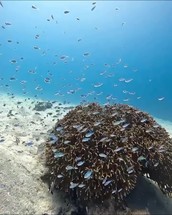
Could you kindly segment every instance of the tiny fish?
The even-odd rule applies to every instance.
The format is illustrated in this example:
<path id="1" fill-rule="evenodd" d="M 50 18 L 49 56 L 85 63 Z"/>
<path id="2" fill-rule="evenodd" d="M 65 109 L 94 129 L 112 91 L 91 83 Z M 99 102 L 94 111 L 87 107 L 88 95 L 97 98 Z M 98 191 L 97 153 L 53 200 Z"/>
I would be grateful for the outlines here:
<path id="1" fill-rule="evenodd" d="M 124 120 L 120 120 L 118 121 L 114 121 L 111 123 L 115 126 L 120 124 L 126 121 Z"/>
<path id="2" fill-rule="evenodd" d="M 36 6 L 32 5 L 32 9 L 37 9 Z"/>
<path id="3" fill-rule="evenodd" d="M 50 137 L 50 142 L 48 143 L 52 144 L 56 143 L 58 141 L 58 137 L 53 134 L 51 134 Z"/>
<path id="4" fill-rule="evenodd" d="M 9 61 L 12 63 L 16 63 L 18 61 L 14 60 Z"/>
<path id="5" fill-rule="evenodd" d="M 90 54 L 87 52 L 82 55 L 84 56 L 88 56 Z"/>
<path id="6" fill-rule="evenodd" d="M 67 144 L 71 143 L 71 141 L 67 140 L 66 140 L 62 143 Z"/>
<path id="7" fill-rule="evenodd" d="M 77 166 L 81 166 L 86 162 L 84 161 L 79 161 L 77 164 Z"/>
<path id="8" fill-rule="evenodd" d="M 129 82 L 133 81 L 132 77 L 131 79 L 125 80 L 125 83 L 131 83 Z"/>
<path id="9" fill-rule="evenodd" d="M 132 172 L 133 174 L 134 170 L 133 166 L 132 166 L 128 168 L 127 171 L 130 175 Z"/>
<path id="10" fill-rule="evenodd" d="M 10 80 L 11 81 L 15 81 L 17 79 L 15 77 L 11 77 Z"/>
<path id="11" fill-rule="evenodd" d="M 57 178 L 61 178 L 65 176 L 61 175 L 63 174 L 59 174 L 58 173 Z"/>
<path id="12" fill-rule="evenodd" d="M 63 130 L 63 128 L 64 127 L 60 126 L 56 128 L 57 133 L 58 132 Z"/>
<path id="13" fill-rule="evenodd" d="M 84 175 L 84 179 L 90 179 L 91 176 L 93 172 L 92 170 L 88 170 Z"/>
<path id="14" fill-rule="evenodd" d="M 140 156 L 137 160 L 140 161 L 145 160 L 147 159 L 143 156 Z"/>
<path id="15" fill-rule="evenodd" d="M 121 127 L 125 128 L 129 126 L 130 124 L 131 123 L 127 123 L 125 124 Z"/>
<path id="16" fill-rule="evenodd" d="M 105 137 L 101 138 L 99 142 L 103 142 L 108 139 L 108 137 Z"/>
<path id="17" fill-rule="evenodd" d="M 82 142 L 87 142 L 91 139 L 89 138 L 84 138 L 83 137 Z"/>
<path id="18" fill-rule="evenodd" d="M 97 7 L 95 6 L 91 8 L 91 12 L 92 11 Z"/>
<path id="19" fill-rule="evenodd" d="M 90 138 L 94 133 L 94 132 L 90 130 L 88 133 L 86 133 L 85 137 L 88 138 Z"/>
<path id="20" fill-rule="evenodd" d="M 104 185 L 105 186 L 109 185 L 112 181 L 113 180 L 109 180 L 105 182 Z"/>
<path id="21" fill-rule="evenodd" d="M 104 84 L 102 83 L 97 83 L 93 85 L 95 86 L 93 87 L 97 88 L 102 86 Z"/>
<path id="22" fill-rule="evenodd" d="M 76 162 L 81 160 L 82 157 L 76 157 L 75 160 Z"/>
<path id="23" fill-rule="evenodd" d="M 106 158 L 107 158 L 107 155 L 103 153 L 101 153 L 100 152 L 99 157 Z"/>
<path id="24" fill-rule="evenodd" d="M 9 22 L 5 22 L 5 25 L 11 25 L 11 23 Z"/>
<path id="25" fill-rule="evenodd" d="M 113 151 L 118 152 L 124 149 L 124 147 L 119 147 Z"/>
<path id="26" fill-rule="evenodd" d="M 154 167 L 157 167 L 159 164 L 159 162 L 158 162 L 154 164 Z"/>
<path id="27" fill-rule="evenodd" d="M 78 186 L 78 183 L 76 183 L 70 182 L 70 184 L 69 188 L 72 189 Z"/>
<path id="28" fill-rule="evenodd" d="M 139 122 L 143 123 L 147 121 L 147 119 L 145 118 L 143 119 Z"/>
<path id="29" fill-rule="evenodd" d="M 162 97 L 158 98 L 159 101 L 161 101 L 165 99 L 165 97 Z"/>
<path id="30" fill-rule="evenodd" d="M 132 147 L 132 152 L 134 152 L 138 151 L 138 147 L 134 147 L 133 149 Z"/>
<path id="31" fill-rule="evenodd" d="M 101 124 L 101 122 L 99 121 L 97 122 L 96 123 L 95 121 L 94 126 L 97 126 Z"/>
<path id="32" fill-rule="evenodd" d="M 1 1 L 0 2 L 1 7 L 3 7 L 3 5 Z"/>
<path id="33" fill-rule="evenodd" d="M 51 16 L 51 17 L 54 21 L 54 16 L 52 15 Z"/>
<path id="34" fill-rule="evenodd" d="M 78 187 L 81 188 L 85 187 L 85 184 L 79 184 Z"/>
<path id="35" fill-rule="evenodd" d="M 156 128 L 160 127 L 160 125 L 158 124 L 154 124 L 153 127 Z"/>
<path id="36" fill-rule="evenodd" d="M 71 11 L 64 11 L 64 14 L 67 14 Z"/>
<path id="37" fill-rule="evenodd" d="M 32 146 L 33 145 L 33 141 L 28 141 L 24 144 L 27 146 Z"/>
<path id="38" fill-rule="evenodd" d="M 39 49 L 41 49 L 37 46 L 32 47 L 37 50 Z"/>
<path id="39" fill-rule="evenodd" d="M 64 156 L 65 154 L 61 152 L 55 152 L 54 155 L 55 158 L 60 158 Z"/>
<path id="40" fill-rule="evenodd" d="M 116 189 L 112 191 L 112 195 L 113 194 L 117 192 L 117 189 Z"/>
<path id="41" fill-rule="evenodd" d="M 66 169 L 67 171 L 70 170 L 76 169 L 72 166 L 68 165 L 67 167 L 66 165 Z"/>

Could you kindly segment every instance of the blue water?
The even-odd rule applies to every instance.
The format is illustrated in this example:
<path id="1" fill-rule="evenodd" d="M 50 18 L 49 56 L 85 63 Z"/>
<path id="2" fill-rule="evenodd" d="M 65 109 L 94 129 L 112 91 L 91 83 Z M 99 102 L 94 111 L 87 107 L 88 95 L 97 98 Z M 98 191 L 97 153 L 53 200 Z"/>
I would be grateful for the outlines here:
<path id="1" fill-rule="evenodd" d="M 0 6 L 0 53 L 0 91 L 4 93 L 12 93 L 17 96 L 34 97 L 49 100 L 54 100 L 71 103 L 78 104 L 83 101 L 96 101 L 104 104 L 108 102 L 113 103 L 115 102 L 133 105 L 155 116 L 163 119 L 172 120 L 172 51 L 172 1 L 97 1 L 94 5 L 92 1 L 2 1 L 3 7 Z M 49 83 L 45 83 L 45 78 L 48 78 Z M 28 72 L 30 70 L 34 70 L 35 74 Z M 11 63 L 10 60 L 16 60 L 16 63 Z M 95 87 L 99 82 L 101 86 Z M 66 15 L 63 11 L 69 11 Z M 16 80 L 10 81 L 11 77 Z M 95 10 L 90 10 L 95 6 Z M 84 57 L 84 53 L 89 54 Z M 34 5 L 37 9 L 32 8 Z"/>

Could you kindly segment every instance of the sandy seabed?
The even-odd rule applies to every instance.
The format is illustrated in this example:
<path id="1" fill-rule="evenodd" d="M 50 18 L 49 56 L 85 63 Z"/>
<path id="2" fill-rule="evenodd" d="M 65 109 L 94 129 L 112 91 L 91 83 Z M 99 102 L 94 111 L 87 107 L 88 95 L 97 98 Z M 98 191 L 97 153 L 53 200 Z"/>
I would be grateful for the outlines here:
<path id="1" fill-rule="evenodd" d="M 53 214 L 66 215 L 77 214 L 73 205 L 56 192 L 52 195 L 48 189 L 48 185 L 42 181 L 40 177 L 45 173 L 43 148 L 44 150 L 44 143 L 47 138 L 50 131 L 58 118 L 62 118 L 75 105 L 66 105 L 56 102 L 52 102 L 52 107 L 43 111 L 33 110 L 40 101 L 32 99 L 20 97 L 16 97 L 8 95 L 0 94 L 0 214 Z M 128 205 L 136 210 L 132 214 L 172 214 L 172 200 L 164 196 L 156 186 L 144 179 L 140 179 L 140 183 L 128 199 Z M 172 122 L 167 122 L 160 119 L 156 119 L 158 123 L 162 125 L 169 133 L 172 138 Z M 116 213 L 105 211 L 102 212 L 97 209 L 92 209 L 87 213 L 90 215 L 98 214 L 115 215 Z M 124 214 L 131 214 L 130 212 Z"/>

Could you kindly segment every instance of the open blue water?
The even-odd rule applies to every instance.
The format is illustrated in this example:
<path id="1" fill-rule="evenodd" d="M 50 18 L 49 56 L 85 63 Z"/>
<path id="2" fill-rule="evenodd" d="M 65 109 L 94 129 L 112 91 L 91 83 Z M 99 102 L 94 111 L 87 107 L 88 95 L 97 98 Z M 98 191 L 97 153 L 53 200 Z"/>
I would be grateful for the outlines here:
<path id="1" fill-rule="evenodd" d="M 0 92 L 29 97 L 34 97 L 49 100 L 54 100 L 78 104 L 84 101 L 96 101 L 102 103 L 123 103 L 132 105 L 150 113 L 155 116 L 163 119 L 172 120 L 172 25 L 172 1 L 166 1 L 56 1 L 1 1 L 0 12 Z"/>

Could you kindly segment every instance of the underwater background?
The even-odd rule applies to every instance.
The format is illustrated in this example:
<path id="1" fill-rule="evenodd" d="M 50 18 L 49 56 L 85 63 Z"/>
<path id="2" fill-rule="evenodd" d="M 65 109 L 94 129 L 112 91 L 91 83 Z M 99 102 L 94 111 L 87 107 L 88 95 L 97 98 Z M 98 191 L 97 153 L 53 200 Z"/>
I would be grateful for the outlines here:
<path id="1" fill-rule="evenodd" d="M 116 103 L 122 103 L 132 105 L 145 111 L 156 117 L 172 121 L 172 51 L 172 1 L 166 1 L 60 1 L 2 1 L 0 7 L 0 93 L 7 93 L 16 96 L 32 97 L 45 100 L 54 100 L 66 103 L 78 104 L 85 102 Z"/>

